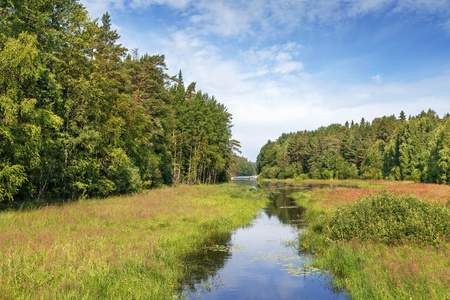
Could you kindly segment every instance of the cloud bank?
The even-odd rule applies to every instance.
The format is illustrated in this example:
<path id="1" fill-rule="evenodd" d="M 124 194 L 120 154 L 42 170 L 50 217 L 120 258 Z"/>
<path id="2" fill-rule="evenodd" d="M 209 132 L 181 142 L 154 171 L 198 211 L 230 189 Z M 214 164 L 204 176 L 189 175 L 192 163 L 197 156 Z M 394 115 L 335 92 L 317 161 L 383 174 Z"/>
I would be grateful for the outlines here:
<path id="1" fill-rule="evenodd" d="M 142 52 L 165 54 L 170 73 L 175 74 L 182 69 L 185 82 L 196 81 L 198 88 L 211 94 L 227 106 L 233 117 L 233 136 L 242 142 L 244 156 L 254 161 L 261 147 L 269 139 L 275 140 L 281 133 L 302 130 L 312 130 L 321 126 L 353 120 L 358 123 L 363 116 L 368 121 L 384 115 L 398 115 L 403 110 L 407 114 L 414 115 L 431 108 L 441 115 L 450 111 L 450 60 L 443 58 L 441 67 L 423 72 L 418 68 L 410 77 L 401 69 L 416 70 L 417 57 L 407 58 L 425 46 L 423 42 L 404 52 L 397 50 L 396 39 L 402 38 L 407 42 L 413 41 L 415 31 L 403 31 L 421 21 L 438 35 L 450 36 L 450 0 L 342 0 L 338 1 L 320 0 L 226 0 L 218 1 L 196 0 L 81 0 L 92 16 L 97 17 L 107 10 L 113 15 L 113 21 L 123 37 L 121 43 L 130 48 L 139 47 Z M 157 21 L 147 26 L 140 25 L 138 30 L 130 30 L 124 23 L 128 15 L 144 17 L 154 11 L 162 11 L 160 18 L 171 20 L 170 26 L 161 27 Z M 376 49 L 364 48 L 365 43 L 372 43 Z M 403 61 L 403 65 L 394 61 L 390 57 Z M 420 57 L 424 62 L 434 58 Z M 361 34 L 353 38 L 352 33 Z"/>

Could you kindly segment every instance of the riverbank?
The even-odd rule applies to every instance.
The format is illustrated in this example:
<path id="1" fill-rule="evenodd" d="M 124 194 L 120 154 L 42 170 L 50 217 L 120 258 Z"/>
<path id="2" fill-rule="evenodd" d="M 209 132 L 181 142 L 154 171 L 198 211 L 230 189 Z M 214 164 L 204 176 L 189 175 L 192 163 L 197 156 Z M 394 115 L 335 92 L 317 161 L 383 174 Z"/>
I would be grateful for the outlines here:
<path id="1" fill-rule="evenodd" d="M 337 289 L 344 289 L 352 299 L 450 299 L 450 187 L 445 185 L 423 184 L 408 182 L 374 181 L 321 181 L 335 185 L 334 189 L 315 189 L 294 195 L 298 204 L 306 207 L 306 215 L 309 220 L 309 227 L 300 238 L 300 251 L 314 253 L 313 266 L 326 269 L 332 274 L 334 284 Z M 338 185 L 350 185 L 346 187 Z"/>
<path id="2" fill-rule="evenodd" d="M 229 235 L 235 228 L 248 224 L 268 201 L 259 193 L 246 187 L 238 188 L 230 184 L 216 186 L 183 186 L 153 190 L 138 195 L 84 200 L 61 206 L 52 206 L 26 211 L 0 212 L 0 293 L 3 299 L 50 299 L 54 298 L 73 299 L 172 299 L 193 270 L 191 258 L 205 245 L 213 244 L 216 239 Z"/>

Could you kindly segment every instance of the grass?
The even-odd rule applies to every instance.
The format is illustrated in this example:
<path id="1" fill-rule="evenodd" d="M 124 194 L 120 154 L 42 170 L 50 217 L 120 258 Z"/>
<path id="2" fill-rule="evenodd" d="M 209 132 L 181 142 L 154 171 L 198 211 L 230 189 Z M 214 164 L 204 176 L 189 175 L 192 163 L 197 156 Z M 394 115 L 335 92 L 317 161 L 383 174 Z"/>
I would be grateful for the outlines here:
<path id="1" fill-rule="evenodd" d="M 248 224 L 255 215 L 267 202 L 260 194 L 227 184 L 219 186 L 176 187 L 153 190 L 143 194 L 102 199 L 83 200 L 62 206 L 50 206 L 32 210 L 0 212 L 0 294 L 2 299 L 92 299 L 96 298 L 121 299 L 172 299 L 193 270 L 192 264 L 189 258 L 195 256 L 202 246 L 212 242 L 219 236 L 229 235 L 235 228 Z"/>
<path id="2" fill-rule="evenodd" d="M 404 182 L 377 182 L 377 187 L 365 187 L 360 189 L 344 188 L 315 190 L 295 195 L 298 203 L 307 207 L 307 216 L 310 221 L 309 229 L 300 238 L 300 246 L 302 251 L 315 253 L 313 266 L 328 269 L 332 275 L 336 289 L 343 289 L 354 299 L 450 299 L 450 210 L 448 199 L 450 195 L 450 186 L 445 186 Z"/>

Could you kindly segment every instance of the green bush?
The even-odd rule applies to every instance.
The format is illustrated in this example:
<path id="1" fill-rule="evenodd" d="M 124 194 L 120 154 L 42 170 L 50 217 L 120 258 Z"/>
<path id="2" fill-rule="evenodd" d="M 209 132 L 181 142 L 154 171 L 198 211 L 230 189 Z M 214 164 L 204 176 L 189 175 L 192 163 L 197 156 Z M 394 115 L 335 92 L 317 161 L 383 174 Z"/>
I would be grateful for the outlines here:
<path id="1" fill-rule="evenodd" d="M 140 177 L 139 170 L 132 162 L 123 149 L 118 148 L 113 150 L 109 153 L 110 158 L 108 170 L 108 174 L 114 187 L 116 188 L 112 189 L 120 193 L 139 192 L 142 188 L 143 183 Z"/>
<path id="2" fill-rule="evenodd" d="M 434 244 L 444 240 L 446 241 L 450 240 L 450 210 L 448 207 L 438 204 L 420 200 L 412 196 L 402 196 L 395 194 L 384 192 L 363 199 L 355 204 L 338 209 L 325 223 L 326 232 L 332 240 L 349 240 L 353 239 L 366 240 L 377 240 L 388 244 L 403 240 L 407 240 L 422 243 L 427 243 Z"/>

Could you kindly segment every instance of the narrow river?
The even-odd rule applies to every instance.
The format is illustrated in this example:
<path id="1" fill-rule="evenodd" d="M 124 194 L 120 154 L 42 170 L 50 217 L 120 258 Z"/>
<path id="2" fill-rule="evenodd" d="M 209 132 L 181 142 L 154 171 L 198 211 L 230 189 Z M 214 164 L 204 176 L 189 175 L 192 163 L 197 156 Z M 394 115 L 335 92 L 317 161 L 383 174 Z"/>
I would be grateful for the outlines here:
<path id="1" fill-rule="evenodd" d="M 223 238 L 218 244 L 204 249 L 204 257 L 198 260 L 207 262 L 215 268 L 212 272 L 210 267 L 209 272 L 201 278 L 186 286 L 183 291 L 183 297 L 189 299 L 325 299 L 350 299 L 345 295 L 333 291 L 330 281 L 330 276 L 320 270 L 313 269 L 308 266 L 308 261 L 312 258 L 304 256 L 296 250 L 292 243 L 301 232 L 305 224 L 302 216 L 304 211 L 303 207 L 296 206 L 294 201 L 288 195 L 296 190 L 309 187 L 295 187 L 283 185 L 268 185 L 263 187 L 271 200 L 269 204 L 249 226 L 237 230 L 229 237 Z M 241 184 L 256 185 L 256 182 L 240 181 Z"/>

